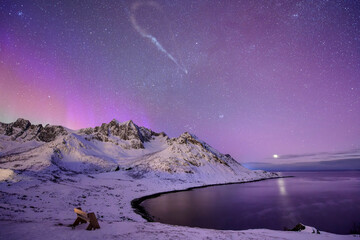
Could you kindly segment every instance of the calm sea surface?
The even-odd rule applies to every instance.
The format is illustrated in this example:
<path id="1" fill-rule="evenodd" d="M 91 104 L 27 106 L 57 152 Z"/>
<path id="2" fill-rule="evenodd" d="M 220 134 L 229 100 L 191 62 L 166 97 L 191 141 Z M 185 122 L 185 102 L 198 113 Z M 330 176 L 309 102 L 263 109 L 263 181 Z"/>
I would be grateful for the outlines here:
<path id="1" fill-rule="evenodd" d="M 171 224 L 206 228 L 239 230 L 261 228 L 281 230 L 285 227 L 292 228 L 298 223 L 313 226 L 320 230 L 342 234 L 348 234 L 355 224 L 360 224 L 360 172 L 293 172 L 281 174 L 296 176 L 292 178 L 283 178 L 243 184 L 226 185 L 195 189 L 187 191 L 165 194 L 155 198 L 146 200 L 142 204 L 150 215 L 154 216 L 156 221 Z"/>

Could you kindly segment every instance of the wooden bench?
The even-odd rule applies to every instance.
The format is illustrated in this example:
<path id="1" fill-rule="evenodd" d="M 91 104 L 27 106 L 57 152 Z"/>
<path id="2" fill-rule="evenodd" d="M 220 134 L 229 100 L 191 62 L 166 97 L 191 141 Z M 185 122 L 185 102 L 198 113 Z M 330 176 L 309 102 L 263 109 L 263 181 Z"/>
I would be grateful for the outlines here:
<path id="1" fill-rule="evenodd" d="M 89 222 L 89 224 L 87 228 L 85 229 L 88 230 L 99 229 L 100 227 L 96 217 L 94 213 L 87 213 L 81 210 L 83 209 L 80 208 L 74 208 L 74 211 L 77 215 L 77 217 L 75 221 L 72 225 L 73 228 L 79 224 Z"/>

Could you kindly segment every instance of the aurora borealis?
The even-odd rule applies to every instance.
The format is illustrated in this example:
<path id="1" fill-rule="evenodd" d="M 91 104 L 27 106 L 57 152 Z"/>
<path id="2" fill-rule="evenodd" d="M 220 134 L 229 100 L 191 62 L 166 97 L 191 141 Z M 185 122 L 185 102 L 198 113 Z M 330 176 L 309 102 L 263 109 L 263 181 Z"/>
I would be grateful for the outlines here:
<path id="1" fill-rule="evenodd" d="M 0 2 L 0 122 L 11 122 L 20 117 L 26 118 L 35 123 L 59 124 L 73 129 L 98 125 L 115 119 L 122 121 L 132 119 L 135 123 L 159 132 L 164 131 L 172 138 L 186 131 L 193 133 L 220 151 L 231 154 L 238 161 L 256 161 L 270 158 L 274 155 L 340 151 L 360 148 L 360 1 L 276 1 L 272 0 L 254 1 L 143 1 L 135 8 L 139 1 L 15 1 L 6 0 Z M 132 15 L 136 18 L 136 22 L 143 31 L 155 38 L 178 65 L 146 37 L 141 36 L 130 20 Z"/>

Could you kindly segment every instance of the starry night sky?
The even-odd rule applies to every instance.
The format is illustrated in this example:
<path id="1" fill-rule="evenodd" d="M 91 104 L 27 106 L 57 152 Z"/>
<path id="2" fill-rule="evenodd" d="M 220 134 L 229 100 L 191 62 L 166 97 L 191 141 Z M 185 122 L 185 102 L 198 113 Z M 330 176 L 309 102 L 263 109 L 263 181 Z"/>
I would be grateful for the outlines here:
<path id="1" fill-rule="evenodd" d="M 63 125 L 73 129 L 99 125 L 115 118 L 120 121 L 132 119 L 135 123 L 159 132 L 164 131 L 172 138 L 186 131 L 191 132 L 222 152 L 229 153 L 239 161 L 270 161 L 272 154 L 300 154 L 314 152 L 329 152 L 360 148 L 360 1 L 287 1 L 249 1 L 195 1 L 179 0 L 157 1 L 36 1 L 5 0 L 0 2 L 0 122 L 11 122 L 22 116 L 34 123 L 46 123 Z"/>

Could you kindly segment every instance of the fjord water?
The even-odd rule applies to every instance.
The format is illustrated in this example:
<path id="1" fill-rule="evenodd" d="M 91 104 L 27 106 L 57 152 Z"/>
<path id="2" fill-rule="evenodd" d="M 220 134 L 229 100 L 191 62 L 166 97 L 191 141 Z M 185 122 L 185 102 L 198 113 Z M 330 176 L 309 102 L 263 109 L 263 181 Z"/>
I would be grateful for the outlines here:
<path id="1" fill-rule="evenodd" d="M 291 228 L 300 223 L 318 228 L 319 230 L 341 234 L 349 234 L 355 223 L 360 225 L 360 172 L 348 172 L 296 172 L 282 173 L 283 176 L 295 176 L 290 178 L 282 178 L 242 184 L 236 184 L 215 186 L 165 194 L 158 197 L 145 200 L 142 205 L 150 215 L 154 217 L 155 221 L 171 224 L 207 228 L 230 230 L 239 230 L 263 228 L 278 230 L 282 230 L 286 227 Z"/>

